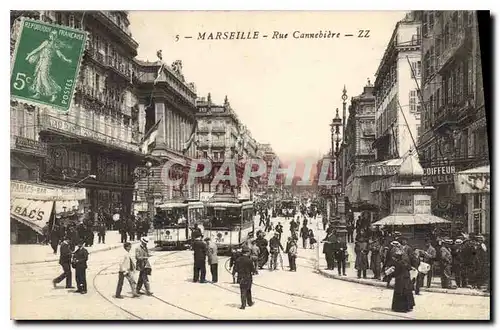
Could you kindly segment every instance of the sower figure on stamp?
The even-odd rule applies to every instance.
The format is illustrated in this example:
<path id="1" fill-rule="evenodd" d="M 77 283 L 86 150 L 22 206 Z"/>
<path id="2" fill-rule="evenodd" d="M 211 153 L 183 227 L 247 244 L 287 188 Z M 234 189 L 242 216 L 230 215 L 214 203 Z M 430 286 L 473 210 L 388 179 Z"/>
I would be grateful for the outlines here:
<path id="1" fill-rule="evenodd" d="M 75 269 L 75 277 L 77 285 L 77 289 L 76 292 L 83 294 L 87 293 L 86 273 L 88 257 L 89 253 L 84 246 L 84 241 L 83 239 L 78 243 L 78 248 L 75 252 L 73 256 L 73 260 L 72 264 Z"/>
<path id="2" fill-rule="evenodd" d="M 59 276 L 53 280 L 54 289 L 57 284 L 66 279 L 66 288 L 73 288 L 72 283 L 72 275 L 71 266 L 72 256 L 71 243 L 66 237 L 61 244 L 60 249 L 60 254 L 59 263 L 63 269 L 63 273 Z"/>
<path id="3" fill-rule="evenodd" d="M 244 246 L 242 251 L 243 255 L 236 261 L 238 272 L 238 276 L 240 284 L 241 305 L 240 309 L 245 309 L 248 302 L 248 306 L 252 306 L 254 304 L 252 298 L 251 290 L 253 281 L 253 277 L 252 275 L 255 271 L 254 267 L 254 263 L 250 259 L 250 249 L 246 246 Z"/>
<path id="4" fill-rule="evenodd" d="M 136 283 L 133 277 L 133 273 L 135 269 L 134 263 L 130 254 L 131 246 L 131 242 L 124 243 L 124 248 L 125 252 L 121 258 L 120 258 L 118 282 L 116 290 L 115 298 L 123 299 L 121 292 L 123 287 L 124 279 L 127 279 L 131 288 L 132 294 L 133 292 L 133 297 L 138 297 L 136 289 Z"/>

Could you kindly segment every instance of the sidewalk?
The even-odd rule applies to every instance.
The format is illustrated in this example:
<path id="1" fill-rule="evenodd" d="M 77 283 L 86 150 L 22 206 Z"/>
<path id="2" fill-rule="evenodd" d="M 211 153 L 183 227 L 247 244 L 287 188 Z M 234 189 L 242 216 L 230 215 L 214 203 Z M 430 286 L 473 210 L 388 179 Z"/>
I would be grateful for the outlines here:
<path id="1" fill-rule="evenodd" d="M 18 244 L 10 246 L 11 254 L 11 265 L 29 264 L 55 261 L 59 261 L 59 247 L 57 254 L 54 254 L 50 245 L 34 244 Z M 124 246 L 120 241 L 120 234 L 116 231 L 106 231 L 106 244 L 98 244 L 98 238 L 96 233 L 95 236 L 93 247 L 87 247 L 88 253 L 93 253 L 115 249 Z"/>
<path id="2" fill-rule="evenodd" d="M 348 246 L 350 266 L 346 268 L 346 276 L 339 276 L 337 267 L 335 270 L 326 270 L 326 262 L 323 253 L 320 257 L 320 263 L 319 273 L 323 276 L 339 280 L 384 288 L 386 288 L 386 282 L 373 279 L 373 272 L 368 269 L 366 273 L 367 277 L 366 279 L 361 278 L 357 279 L 357 272 L 354 267 L 355 259 L 355 255 L 353 249 L 353 243 L 349 243 Z M 430 288 L 424 287 L 420 288 L 420 292 L 430 292 L 452 294 L 474 296 L 490 296 L 490 293 L 474 289 L 463 288 L 451 289 L 445 289 L 441 288 L 440 277 L 433 277 Z M 392 289 L 394 284 L 394 278 L 391 282 L 390 289 Z M 423 282 L 427 282 L 425 278 Z"/>

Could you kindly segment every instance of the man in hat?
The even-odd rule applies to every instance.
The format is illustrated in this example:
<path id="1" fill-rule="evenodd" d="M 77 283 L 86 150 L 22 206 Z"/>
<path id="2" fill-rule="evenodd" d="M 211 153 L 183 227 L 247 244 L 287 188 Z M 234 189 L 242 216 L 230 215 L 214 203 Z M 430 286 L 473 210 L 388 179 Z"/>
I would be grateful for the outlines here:
<path id="1" fill-rule="evenodd" d="M 120 259 L 119 270 L 119 275 L 118 282 L 116 290 L 115 298 L 123 299 L 123 296 L 121 295 L 124 279 L 127 278 L 133 294 L 133 297 L 138 297 L 136 287 L 136 283 L 132 275 L 135 269 L 135 265 L 130 255 L 131 245 L 130 241 L 123 244 L 125 252 Z"/>
<path id="2" fill-rule="evenodd" d="M 217 283 L 218 281 L 218 255 L 217 257 L 218 250 L 217 246 L 208 236 L 205 240 L 207 247 L 207 261 L 210 267 L 211 274 L 212 278 L 212 283 Z"/>
<path id="3" fill-rule="evenodd" d="M 254 275 L 257 275 L 258 273 L 258 262 L 260 251 L 260 250 L 257 244 L 257 240 L 253 240 L 250 248 L 251 252 L 250 256 L 253 263 L 254 261 L 254 266 L 255 270 Z"/>
<path id="4" fill-rule="evenodd" d="M 336 241 L 336 237 L 334 229 L 332 227 L 328 227 L 326 236 L 322 241 L 323 244 L 324 242 L 323 248 L 323 252 L 325 255 L 325 257 L 327 265 L 327 270 L 333 270 L 334 268 L 334 242 Z"/>
<path id="5" fill-rule="evenodd" d="M 368 254 L 369 252 L 367 239 L 361 234 L 360 237 L 356 237 L 355 250 L 356 255 L 355 264 L 355 268 L 357 271 L 357 277 L 361 279 L 361 274 L 365 280 L 366 278 L 366 271 L 368 267 Z"/>
<path id="6" fill-rule="evenodd" d="M 277 264 L 277 258 L 280 251 L 284 251 L 284 249 L 278 237 L 279 237 L 278 233 L 275 233 L 273 238 L 271 238 L 269 242 L 271 257 L 270 269 L 272 270 L 276 270 Z"/>
<path id="7" fill-rule="evenodd" d="M 342 276 L 347 276 L 346 273 L 346 260 L 348 256 L 347 250 L 347 246 L 346 242 L 341 240 L 340 236 L 336 236 L 336 241 L 333 245 L 334 256 L 337 263 L 338 273 L 339 276 L 344 275 Z"/>
<path id="8" fill-rule="evenodd" d="M 63 238 L 65 239 L 61 242 L 60 249 L 60 254 L 59 263 L 63 269 L 63 273 L 59 276 L 53 280 L 53 285 L 54 287 L 63 280 L 66 279 L 66 288 L 73 288 L 72 283 L 72 274 L 71 270 L 72 266 L 71 263 L 72 253 L 71 244 L 68 238 Z"/>
<path id="9" fill-rule="evenodd" d="M 245 309 L 248 302 L 248 306 L 252 306 L 254 303 L 252 299 L 251 289 L 253 281 L 252 275 L 255 271 L 254 267 L 254 263 L 250 260 L 250 249 L 245 245 L 242 250 L 242 256 L 239 257 L 236 262 L 236 266 L 238 271 L 238 277 L 240 285 L 241 306 L 240 309 Z"/>
<path id="10" fill-rule="evenodd" d="M 194 238 L 193 247 L 192 245 L 194 259 L 193 270 L 193 282 L 197 282 L 204 283 L 206 282 L 206 271 L 205 260 L 207 253 L 207 247 L 206 243 L 202 240 L 202 236 L 197 236 Z M 201 272 L 201 278 L 199 277 Z"/>
<path id="11" fill-rule="evenodd" d="M 105 222 L 101 221 L 98 226 L 98 243 L 101 244 L 99 243 L 105 244 L 106 228 Z"/>
<path id="12" fill-rule="evenodd" d="M 279 221 L 278 224 L 275 228 L 275 232 L 278 233 L 278 239 L 281 240 L 281 238 L 283 231 L 283 227 Z"/>
<path id="13" fill-rule="evenodd" d="M 462 275 L 464 266 L 462 258 L 462 247 L 463 241 L 460 239 L 456 239 L 453 246 L 451 250 L 452 258 L 452 273 L 454 274 L 455 280 L 457 287 L 465 287 L 466 285 L 464 279 Z"/>
<path id="14" fill-rule="evenodd" d="M 380 245 L 378 236 L 376 236 L 372 239 L 370 239 L 369 244 L 369 250 L 371 251 L 370 260 L 370 268 L 373 272 L 374 276 L 373 278 L 379 280 L 380 280 L 381 272 L 381 243 Z"/>
<path id="15" fill-rule="evenodd" d="M 77 285 L 77 289 L 76 292 L 83 294 L 87 293 L 86 273 L 88 257 L 89 253 L 84 246 L 84 241 L 85 240 L 81 239 L 78 245 L 78 249 L 74 252 L 73 259 L 73 265 L 75 269 L 75 277 Z"/>
<path id="16" fill-rule="evenodd" d="M 137 271 L 139 269 L 139 273 L 136 291 L 137 294 L 141 294 L 141 290 L 143 283 L 146 291 L 146 295 L 150 296 L 154 294 L 151 292 L 150 287 L 148 276 L 151 275 L 152 268 L 149 259 L 150 255 L 148 250 L 147 245 L 149 241 L 148 237 L 142 237 L 140 241 L 140 246 L 136 248 L 135 254 Z"/>
<path id="17" fill-rule="evenodd" d="M 453 243 L 453 240 L 449 239 L 445 239 L 440 249 L 441 274 L 441 282 L 442 288 L 451 288 L 450 282 L 451 280 L 452 256 L 450 247 Z"/>
<path id="18" fill-rule="evenodd" d="M 432 245 L 431 241 L 430 240 L 426 240 L 425 246 L 426 248 L 423 254 L 423 261 L 428 264 L 429 264 L 430 268 L 426 275 L 427 277 L 427 287 L 428 289 L 431 285 L 432 279 L 434 273 L 436 258 L 436 250 Z"/>

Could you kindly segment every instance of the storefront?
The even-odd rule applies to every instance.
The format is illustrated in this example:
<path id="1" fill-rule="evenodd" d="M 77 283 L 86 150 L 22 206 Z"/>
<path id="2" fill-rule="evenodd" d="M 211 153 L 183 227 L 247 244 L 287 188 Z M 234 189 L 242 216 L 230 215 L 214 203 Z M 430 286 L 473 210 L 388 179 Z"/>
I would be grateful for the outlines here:
<path id="1" fill-rule="evenodd" d="M 10 206 L 11 228 L 11 244 L 16 244 L 37 243 L 41 242 L 44 227 L 58 214 L 66 214 L 69 212 L 79 212 L 83 213 L 82 206 L 80 202 L 85 199 L 85 189 L 79 188 L 74 189 L 66 187 L 13 180 L 11 182 L 11 199 Z"/>
<path id="2" fill-rule="evenodd" d="M 467 215 L 467 230 L 471 233 L 480 233 L 484 235 L 490 235 L 490 166 L 483 166 L 459 172 L 454 175 L 455 182 L 455 189 L 457 193 L 464 196 L 468 210 L 470 210 Z"/>

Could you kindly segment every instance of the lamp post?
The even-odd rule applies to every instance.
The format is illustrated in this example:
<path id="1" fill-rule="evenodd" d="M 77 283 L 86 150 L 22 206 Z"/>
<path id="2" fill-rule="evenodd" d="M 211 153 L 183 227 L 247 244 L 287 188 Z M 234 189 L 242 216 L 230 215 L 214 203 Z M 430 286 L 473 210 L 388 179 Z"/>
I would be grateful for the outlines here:
<path id="1" fill-rule="evenodd" d="M 154 171 L 152 168 L 153 164 L 149 161 L 147 161 L 144 167 L 137 167 L 134 173 L 134 177 L 136 182 L 144 178 L 148 179 L 147 180 L 147 185 L 145 193 L 145 195 L 147 203 L 147 213 L 150 221 L 152 221 L 153 211 L 153 206 L 150 194 L 150 177 L 154 175 Z"/>
<path id="2" fill-rule="evenodd" d="M 337 180 L 337 171 L 338 159 L 340 136 L 340 126 L 342 125 L 342 121 L 339 115 L 339 110 L 337 107 L 336 111 L 336 115 L 334 119 L 332 119 L 332 123 L 330 124 L 331 128 L 331 151 L 332 173 L 332 179 Z M 334 203 L 335 217 L 337 216 L 338 210 L 338 203 L 336 191 L 337 187 L 335 185 L 332 189 L 332 203 Z M 331 218 L 333 219 L 334 213 L 330 211 Z"/>

